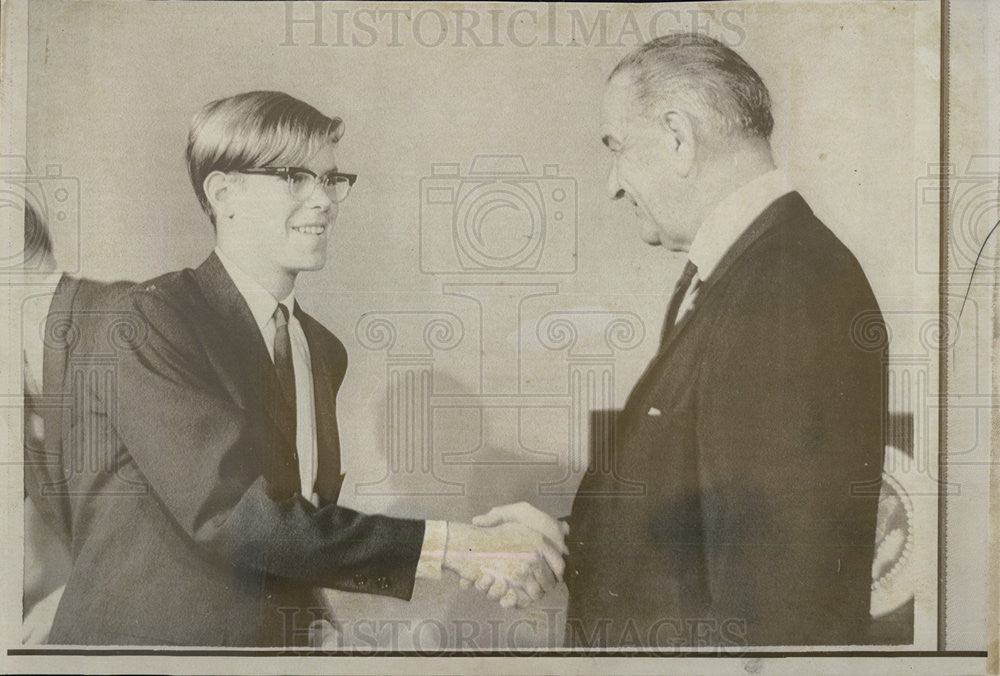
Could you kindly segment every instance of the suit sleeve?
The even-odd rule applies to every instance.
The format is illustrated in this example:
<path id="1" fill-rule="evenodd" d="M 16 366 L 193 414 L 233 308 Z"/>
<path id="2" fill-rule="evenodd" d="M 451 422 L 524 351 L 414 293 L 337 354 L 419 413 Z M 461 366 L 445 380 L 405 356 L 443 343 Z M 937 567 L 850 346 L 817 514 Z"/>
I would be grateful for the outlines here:
<path id="1" fill-rule="evenodd" d="M 64 403 L 72 400 L 74 394 L 67 381 L 67 367 L 79 345 L 91 343 L 95 334 L 105 334 L 114 315 L 106 312 L 132 283 L 128 282 L 107 283 L 75 278 L 62 273 L 43 319 L 41 335 L 37 327 L 32 327 L 31 335 L 25 335 L 25 340 L 38 340 L 42 334 L 42 364 L 29 363 L 36 381 L 41 381 L 43 399 L 49 404 L 42 407 L 43 430 L 42 447 L 25 448 L 25 475 L 26 493 L 56 532 L 69 543 L 72 531 L 72 522 L 63 455 L 63 429 L 72 408 Z M 64 402 L 57 407 L 53 402 Z"/>
<path id="2" fill-rule="evenodd" d="M 331 504 L 318 510 L 297 496 L 277 501 L 269 497 L 261 466 L 263 435 L 256 433 L 247 412 L 235 404 L 220 387 L 183 310 L 156 290 L 143 289 L 130 294 L 123 303 L 146 328 L 132 347 L 120 355 L 116 429 L 122 444 L 163 506 L 196 545 L 233 566 L 264 571 L 272 575 L 305 580 L 314 585 L 410 598 L 424 531 L 423 521 L 367 515 Z"/>
<path id="3" fill-rule="evenodd" d="M 776 264 L 777 271 L 761 275 L 751 287 L 733 297 L 734 322 L 713 333 L 696 389 L 698 465 L 705 563 L 712 615 L 746 622 L 749 641 L 757 644 L 810 642 L 817 636 L 837 636 L 837 624 L 843 625 L 845 641 L 854 641 L 859 624 L 867 621 L 871 559 L 882 452 L 882 352 L 861 346 L 851 332 L 857 320 L 883 321 L 862 273 L 834 275 Z"/>
<path id="4" fill-rule="evenodd" d="M 41 410 L 44 434 L 42 438 L 31 440 L 36 444 L 41 440 L 41 447 L 33 446 L 26 435 L 24 448 L 25 474 L 25 492 L 50 526 L 68 543 L 71 536 L 71 523 L 68 500 L 58 492 L 65 482 L 61 464 L 61 429 L 63 410 L 59 407 L 48 406 Z M 42 365 L 30 362 L 25 366 L 33 369 L 35 381 L 41 383 L 44 398 L 55 400 L 64 394 L 64 374 L 73 334 L 72 328 L 64 334 L 57 332 L 54 323 L 67 327 L 73 327 L 71 312 L 80 282 L 64 274 L 58 282 L 44 319 Z M 30 335 L 25 335 L 25 340 L 38 340 L 38 327 L 30 327 Z M 57 340 L 55 336 L 65 336 L 64 340 Z"/>

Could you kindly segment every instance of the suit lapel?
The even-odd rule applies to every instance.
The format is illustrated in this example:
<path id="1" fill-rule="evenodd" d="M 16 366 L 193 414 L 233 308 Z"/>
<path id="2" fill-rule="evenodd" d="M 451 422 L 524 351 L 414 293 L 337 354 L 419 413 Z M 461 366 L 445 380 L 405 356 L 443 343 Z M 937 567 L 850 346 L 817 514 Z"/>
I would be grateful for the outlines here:
<path id="1" fill-rule="evenodd" d="M 234 379 L 239 402 L 249 413 L 252 419 L 263 418 L 264 472 L 273 498 L 288 497 L 299 489 L 298 464 L 295 455 L 295 436 L 287 424 L 291 417 L 282 409 L 285 405 L 275 370 L 262 335 L 249 307 L 214 252 L 193 272 L 212 314 L 205 320 L 216 322 L 226 343 L 217 356 L 225 365 L 226 377 Z"/>
<path id="2" fill-rule="evenodd" d="M 791 192 L 777 199 L 755 219 L 723 257 L 710 276 L 700 284 L 696 302 L 668 333 L 660 348 L 636 383 L 626 403 L 625 412 L 632 414 L 645 414 L 646 397 L 654 385 L 666 382 L 670 386 L 679 387 L 686 382 L 684 375 L 679 373 L 668 379 L 659 377 L 666 371 L 670 356 L 676 348 L 680 337 L 711 314 L 711 308 L 720 301 L 728 274 L 743 255 L 773 227 L 787 219 L 790 213 L 797 213 L 804 208 L 808 212 L 808 206 L 797 192 Z"/>
<path id="3" fill-rule="evenodd" d="M 326 346 L 326 330 L 296 303 L 295 313 L 301 325 L 309 346 L 312 369 L 317 443 L 317 477 L 315 487 L 316 492 L 324 503 L 336 503 L 342 482 L 339 437 L 336 410 L 336 395 L 333 384 L 333 375 L 336 365 L 330 362 L 332 351 Z"/>
<path id="4" fill-rule="evenodd" d="M 712 302 L 717 295 L 716 290 L 729 271 L 750 247 L 775 225 L 783 221 L 789 211 L 795 209 L 808 208 L 801 196 L 796 192 L 790 192 L 771 203 L 751 224 L 727 251 L 709 277 L 699 285 L 697 301 L 669 332 L 660 350 L 658 357 L 668 352 L 678 337 L 698 314 L 698 309 Z"/>
<path id="5" fill-rule="evenodd" d="M 262 378 L 266 378 L 268 369 L 260 368 L 262 362 L 270 363 L 267 347 L 249 307 L 214 252 L 196 269 L 194 274 L 211 312 L 211 321 L 219 324 L 230 348 L 226 352 L 227 362 L 236 367 L 231 371 L 241 383 L 240 391 L 249 403 L 261 394 Z"/>

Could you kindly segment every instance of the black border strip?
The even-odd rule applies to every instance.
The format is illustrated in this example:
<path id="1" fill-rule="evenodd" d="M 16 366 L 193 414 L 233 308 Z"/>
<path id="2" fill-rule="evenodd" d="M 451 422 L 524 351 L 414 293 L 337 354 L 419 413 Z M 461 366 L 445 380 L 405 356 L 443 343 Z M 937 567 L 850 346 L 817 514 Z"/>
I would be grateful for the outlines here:
<path id="1" fill-rule="evenodd" d="M 863 651 L 837 650 L 795 652 L 773 651 L 723 650 L 715 652 L 638 650 L 634 651 L 610 650 L 585 650 L 577 652 L 558 650 L 462 651 L 445 650 L 423 651 L 346 650 L 338 651 L 277 649 L 273 650 L 251 649 L 247 650 L 155 649 L 146 648 L 130 649 L 104 649 L 69 648 L 65 649 L 11 649 L 6 652 L 8 656 L 171 656 L 198 657 L 424 657 L 670 657 L 743 658 L 821 657 L 826 658 L 860 657 L 913 658 L 929 657 L 950 658 L 987 658 L 987 651 Z"/>
<path id="2" fill-rule="evenodd" d="M 937 651 L 944 651 L 946 642 L 946 581 L 947 559 L 946 553 L 947 501 L 947 455 L 948 315 L 948 243 L 950 198 L 949 185 L 950 170 L 947 164 L 950 158 L 949 148 L 950 62 L 950 0 L 940 0 L 940 30 L 939 53 L 940 63 L 939 88 L 939 162 L 941 198 L 939 205 L 939 313 L 938 376 L 939 380 L 938 431 L 938 517 L 937 550 L 938 579 L 937 602 Z"/>

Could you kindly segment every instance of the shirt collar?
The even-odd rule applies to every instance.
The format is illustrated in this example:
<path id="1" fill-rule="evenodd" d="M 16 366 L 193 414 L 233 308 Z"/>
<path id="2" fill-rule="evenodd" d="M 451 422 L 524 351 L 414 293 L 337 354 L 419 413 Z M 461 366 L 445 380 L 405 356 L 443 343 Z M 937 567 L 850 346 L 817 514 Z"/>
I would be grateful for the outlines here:
<path id="1" fill-rule="evenodd" d="M 689 260 L 697 266 L 697 277 L 704 282 L 717 266 L 725 254 L 760 214 L 775 200 L 793 190 L 783 171 L 776 169 L 756 178 L 730 194 L 713 209 L 697 231 L 689 251 Z"/>
<path id="2" fill-rule="evenodd" d="M 214 252 L 231 278 L 236 287 L 247 303 L 257 325 L 262 331 L 272 318 L 279 301 L 229 257 L 216 247 Z M 294 310 L 294 287 L 287 297 L 280 302 L 288 308 L 290 313 Z"/>

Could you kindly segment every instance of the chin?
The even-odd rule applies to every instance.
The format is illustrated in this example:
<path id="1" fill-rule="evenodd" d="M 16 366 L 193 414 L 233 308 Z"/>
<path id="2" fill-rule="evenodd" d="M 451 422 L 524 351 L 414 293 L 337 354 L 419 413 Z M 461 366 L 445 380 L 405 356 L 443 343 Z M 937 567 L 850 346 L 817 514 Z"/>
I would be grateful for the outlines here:
<path id="1" fill-rule="evenodd" d="M 655 233 L 655 242 L 671 252 L 685 252 L 689 250 L 690 246 L 690 241 L 681 234 L 681 230 L 678 226 L 670 227 L 656 226 L 652 228 Z"/>
<path id="2" fill-rule="evenodd" d="M 658 229 L 648 224 L 644 223 L 640 229 L 640 238 L 647 244 L 651 246 L 658 246 L 662 244 L 662 240 L 661 235 Z"/>
<path id="3" fill-rule="evenodd" d="M 325 267 L 326 263 L 326 257 L 324 256 L 317 260 L 312 261 L 307 265 L 303 266 L 303 271 L 312 271 L 319 270 Z"/>
<path id="4" fill-rule="evenodd" d="M 285 269 L 290 271 L 299 272 L 314 271 L 322 269 L 326 263 L 326 256 L 318 257 L 313 256 L 309 257 L 299 258 L 293 261 L 290 261 L 284 265 Z"/>

